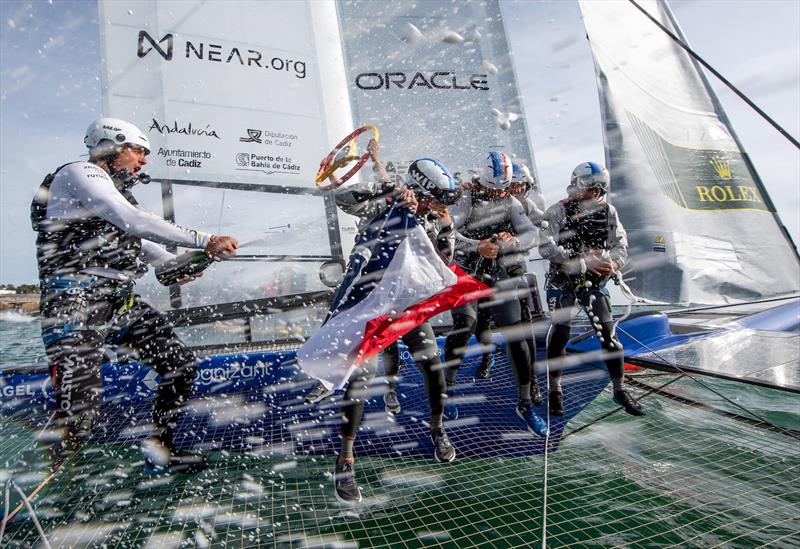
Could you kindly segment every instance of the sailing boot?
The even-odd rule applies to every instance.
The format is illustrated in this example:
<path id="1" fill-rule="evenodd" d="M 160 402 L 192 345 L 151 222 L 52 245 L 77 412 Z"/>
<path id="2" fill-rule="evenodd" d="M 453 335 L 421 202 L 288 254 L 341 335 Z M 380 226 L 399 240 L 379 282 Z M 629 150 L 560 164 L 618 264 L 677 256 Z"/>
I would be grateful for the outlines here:
<path id="1" fill-rule="evenodd" d="M 304 403 L 308 405 L 317 403 L 321 401 L 329 396 L 334 393 L 333 389 L 328 389 L 321 383 L 317 383 L 308 394 L 304 397 Z"/>
<path id="2" fill-rule="evenodd" d="M 563 393 L 559 392 L 551 391 L 548 396 L 549 410 L 550 415 L 555 416 L 564 416 L 565 412 L 563 402 Z"/>
<path id="3" fill-rule="evenodd" d="M 493 353 L 487 355 L 483 355 L 480 364 L 476 370 L 475 377 L 479 379 L 486 379 L 490 377 L 492 368 L 494 367 L 495 361 Z"/>
<path id="4" fill-rule="evenodd" d="M 627 390 L 621 389 L 613 391 L 613 398 L 614 402 L 623 407 L 626 413 L 635 416 L 644 416 L 645 412 L 639 403 L 631 397 Z"/>
<path id="5" fill-rule="evenodd" d="M 385 393 L 384 393 L 385 411 L 395 415 L 401 412 L 401 406 L 398 397 L 396 387 L 395 385 L 389 384 L 387 389 Z"/>
<path id="6" fill-rule="evenodd" d="M 547 424 L 533 409 L 530 402 L 520 402 L 516 409 L 516 413 L 525 423 L 527 428 L 530 432 L 538 435 L 544 437 L 549 434 L 549 430 Z"/>
<path id="7" fill-rule="evenodd" d="M 354 465 L 354 461 L 345 461 L 341 463 L 336 462 L 333 478 L 336 499 L 341 503 L 351 505 L 362 501 L 362 496 L 355 478 Z"/>
<path id="8" fill-rule="evenodd" d="M 454 461 L 456 457 L 456 451 L 449 439 L 443 428 L 439 427 L 431 432 L 431 436 L 435 449 L 434 458 L 440 463 L 448 463 Z"/>

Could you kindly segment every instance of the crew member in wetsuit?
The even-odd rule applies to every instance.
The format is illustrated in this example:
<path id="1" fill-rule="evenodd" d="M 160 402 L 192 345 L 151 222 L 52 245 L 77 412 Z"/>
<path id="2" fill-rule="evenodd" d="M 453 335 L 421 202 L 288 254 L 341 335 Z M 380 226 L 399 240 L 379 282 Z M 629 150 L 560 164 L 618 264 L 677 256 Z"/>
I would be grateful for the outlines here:
<path id="1" fill-rule="evenodd" d="M 423 158 L 411 164 L 408 170 L 408 188 L 414 191 L 418 203 L 416 215 L 443 261 L 448 264 L 453 260 L 455 235 L 447 206 L 453 204 L 459 195 L 457 183 L 453 177 L 453 184 L 445 178 L 435 177 L 440 173 L 447 173 L 446 169 L 433 159 Z M 399 369 L 403 362 L 396 342 L 386 348 L 381 355 L 387 384 L 387 389 L 384 394 L 385 409 L 388 413 L 397 414 L 402 410 L 398 396 L 397 387 Z M 428 387 L 429 398 L 435 398 L 431 394 L 431 390 L 444 390 L 444 386 Z M 441 382 L 445 382 L 442 374 Z"/>
<path id="2" fill-rule="evenodd" d="M 112 344 L 125 354 L 137 355 L 160 374 L 154 408 L 154 435 L 145 442 L 148 466 L 153 470 L 195 472 L 206 468 L 204 456 L 181 453 L 174 448 L 173 435 L 180 409 L 190 396 L 197 363 L 194 353 L 181 342 L 164 316 L 134 293 L 134 281 L 146 272 L 148 264 L 156 264 L 175 257 L 153 242 L 203 249 L 215 258 L 233 253 L 239 245 L 235 239 L 182 228 L 139 208 L 130 190 L 135 183 L 150 179 L 139 171 L 146 163 L 151 143 L 141 130 L 127 121 L 101 117 L 88 127 L 84 141 L 89 150 L 89 161 L 68 163 L 46 177 L 31 205 L 31 221 L 37 233 L 37 254 L 41 291 L 42 335 L 52 373 L 57 407 L 55 424 L 64 435 L 55 453 L 58 462 L 83 444 L 97 424 L 102 396 L 103 345 Z"/>
<path id="3" fill-rule="evenodd" d="M 533 179 L 527 166 L 517 161 L 512 161 L 512 178 L 508 190 L 509 194 L 518 200 L 523 207 L 526 215 L 531 221 L 534 226 L 534 242 L 538 242 L 538 227 L 545 212 L 538 206 L 540 198 L 543 203 L 543 196 L 537 192 L 532 193 L 534 197 L 529 196 L 532 187 Z M 533 404 L 538 406 L 543 403 L 543 397 L 537 383 L 535 372 L 536 344 L 532 326 L 531 333 L 526 339 L 532 363 L 533 373 L 531 388 L 531 396 Z M 476 334 L 482 347 L 492 349 L 491 336 L 489 330 L 489 316 L 484 309 L 479 309 L 478 323 L 476 327 Z M 482 353 L 481 361 L 475 373 L 476 378 L 483 379 L 489 378 L 495 362 L 493 352 Z M 523 277 L 529 288 L 535 287 L 535 278 L 526 272 L 527 266 L 524 259 L 518 265 L 508 267 L 510 274 Z M 531 296 L 529 291 L 520 298 L 522 321 L 532 325 L 531 302 Z M 482 335 L 488 333 L 489 337 Z"/>
<path id="4" fill-rule="evenodd" d="M 605 361 L 613 386 L 613 398 L 629 415 L 642 416 L 645 412 L 623 387 L 624 368 L 622 346 L 616 335 L 608 292 L 605 287 L 610 277 L 622 268 L 627 258 L 627 236 L 614 207 L 605 200 L 611 180 L 608 171 L 594 162 L 587 162 L 576 166 L 567 189 L 568 197 L 548 208 L 545 214 L 539 250 L 542 257 L 551 261 L 546 281 L 548 305 L 552 313 L 552 322 L 548 340 L 547 355 L 550 366 L 550 392 L 548 397 L 550 413 L 557 416 L 564 416 L 563 393 L 561 382 L 562 368 L 553 362 L 566 356 L 566 348 L 570 335 L 570 321 L 573 307 L 578 303 L 587 314 L 608 357 Z"/>
<path id="5" fill-rule="evenodd" d="M 414 213 L 440 256 L 447 262 L 452 259 L 454 246 L 454 231 L 445 205 L 453 202 L 457 196 L 454 179 L 447 168 L 431 158 L 420 158 L 409 166 L 404 188 L 396 189 L 379 158 L 379 147 L 377 141 L 371 140 L 368 146 L 377 180 L 336 190 L 336 202 L 345 212 L 360 217 L 360 229 L 367 227 L 373 218 L 390 206 L 387 199 L 398 200 L 398 206 L 407 208 Z M 440 462 L 452 462 L 456 456 L 456 451 L 443 428 L 445 381 L 435 337 L 431 324 L 426 321 L 401 338 L 411 352 L 417 366 L 422 372 L 431 413 L 430 430 L 435 459 Z M 354 445 L 365 403 L 365 395 L 377 369 L 377 361 L 373 359 L 364 363 L 351 378 L 345 391 L 343 405 L 342 442 L 334 473 L 335 497 L 342 503 L 354 503 L 362 500 L 354 474 Z M 318 384 L 306 398 L 306 402 L 318 402 L 333 392 Z M 390 360 L 399 360 L 399 356 L 392 357 L 390 352 Z"/>
<path id="6" fill-rule="evenodd" d="M 538 227 L 544 214 L 543 210 L 539 208 L 538 203 L 539 198 L 543 201 L 542 193 L 533 193 L 537 200 L 528 195 L 532 187 L 533 179 L 527 166 L 517 161 L 512 161 L 512 178 L 508 190 L 509 194 L 518 200 L 534 226 L 534 242 L 538 242 Z M 545 401 L 537 382 L 535 363 L 537 354 L 535 336 L 532 325 L 533 321 L 531 310 L 531 294 L 528 290 L 520 299 L 522 322 L 531 325 L 530 334 L 525 338 L 532 365 L 531 396 L 533 404 L 538 406 Z M 485 309 L 479 309 L 476 333 L 482 348 L 492 348 L 491 335 L 487 338 L 481 334 L 492 334 L 489 330 L 489 316 Z M 515 277 L 522 277 L 529 289 L 536 287 L 536 278 L 527 272 L 527 267 L 524 257 L 518 265 L 507 267 L 508 273 Z M 495 362 L 493 352 L 482 353 L 481 361 L 475 373 L 475 377 L 479 379 L 489 378 Z"/>
<path id="7" fill-rule="evenodd" d="M 479 169 L 471 174 L 473 186 L 472 191 L 464 191 L 457 203 L 450 208 L 456 231 L 456 262 L 467 272 L 471 273 L 496 290 L 496 296 L 468 304 L 453 311 L 453 330 L 447 337 L 445 345 L 446 379 L 451 394 L 470 337 L 475 333 L 480 309 L 484 309 L 492 315 L 496 325 L 510 335 L 506 337 L 506 351 L 516 375 L 519 401 L 515 411 L 530 431 L 541 436 L 547 433 L 547 425 L 532 409 L 532 360 L 525 338 L 519 338 L 523 322 L 519 298 L 528 292 L 526 281 L 514 274 L 533 244 L 534 227 L 526 216 L 521 204 L 506 191 L 512 176 L 512 163 L 506 153 L 492 152 L 481 159 Z M 448 403 L 445 416 L 454 420 L 458 415 L 457 406 Z"/>

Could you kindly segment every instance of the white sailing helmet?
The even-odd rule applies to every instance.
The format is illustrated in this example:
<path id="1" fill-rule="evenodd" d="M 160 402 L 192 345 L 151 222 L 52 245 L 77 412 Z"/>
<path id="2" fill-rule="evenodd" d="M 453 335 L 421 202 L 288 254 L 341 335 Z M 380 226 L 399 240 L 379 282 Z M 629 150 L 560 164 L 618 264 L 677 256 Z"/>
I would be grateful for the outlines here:
<path id="1" fill-rule="evenodd" d="M 488 188 L 496 190 L 505 190 L 511 182 L 513 170 L 511 160 L 506 153 L 497 151 L 493 151 L 481 157 L 477 171 L 473 172 L 473 180 Z"/>
<path id="2" fill-rule="evenodd" d="M 92 158 L 99 158 L 119 153 L 121 146 L 126 144 L 143 148 L 149 154 L 151 145 L 148 138 L 138 127 L 131 123 L 119 119 L 103 117 L 92 122 L 86 130 L 84 141 Z"/>
<path id="3" fill-rule="evenodd" d="M 570 188 L 585 190 L 593 188 L 600 188 L 603 194 L 608 192 L 610 184 L 610 176 L 608 170 L 604 167 L 594 162 L 585 162 L 580 164 L 573 170 L 570 181 Z"/>
<path id="4" fill-rule="evenodd" d="M 414 161 L 409 167 L 406 181 L 406 185 L 423 196 L 431 196 L 445 206 L 454 204 L 458 197 L 458 193 L 453 175 L 444 165 L 431 158 L 425 157 Z"/>
<path id="5" fill-rule="evenodd" d="M 534 180 L 528 167 L 523 163 L 516 161 L 512 161 L 512 174 L 511 183 L 516 183 L 525 184 L 531 186 Z"/>

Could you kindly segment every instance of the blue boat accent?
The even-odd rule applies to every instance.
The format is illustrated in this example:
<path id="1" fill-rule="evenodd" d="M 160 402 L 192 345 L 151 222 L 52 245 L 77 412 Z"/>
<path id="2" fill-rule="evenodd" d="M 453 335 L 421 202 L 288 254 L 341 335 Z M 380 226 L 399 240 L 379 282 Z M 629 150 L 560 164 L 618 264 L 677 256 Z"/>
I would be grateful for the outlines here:
<path id="1" fill-rule="evenodd" d="M 653 312 L 637 315 L 620 323 L 617 329 L 617 336 L 623 346 L 625 357 L 633 356 L 643 353 L 649 353 L 648 349 L 656 349 L 671 346 L 694 338 L 707 336 L 707 332 L 700 332 L 693 334 L 673 334 L 670 328 L 668 315 L 660 312 Z M 572 352 L 589 352 L 601 349 L 600 343 L 593 331 L 589 331 L 575 338 L 569 343 L 567 349 Z"/>
<path id="2" fill-rule="evenodd" d="M 178 426 L 175 440 L 179 447 L 246 452 L 283 452 L 328 456 L 338 449 L 341 393 L 333 400 L 310 406 L 303 404 L 303 396 L 313 387 L 314 381 L 302 377 L 294 361 L 295 351 L 280 351 L 206 357 L 199 362 L 195 385 L 196 392 Z M 539 454 L 544 451 L 544 440 L 527 432 L 516 415 L 517 391 L 513 371 L 506 357 L 502 338 L 497 338 L 496 365 L 489 380 L 477 380 L 472 377 L 480 362 L 480 354 L 469 352 L 460 371 L 455 399 L 460 409 L 459 419 L 444 424 L 461 457 L 515 456 Z M 422 377 L 405 345 L 399 344 L 403 363 L 398 391 L 403 410 L 399 415 L 390 417 L 385 413 L 380 384 L 375 384 L 365 411 L 356 447 L 358 455 L 434 455 L 428 431 L 429 410 Z M 158 375 L 143 363 L 132 362 L 124 364 L 105 364 L 103 368 L 104 388 L 102 421 L 93 435 L 94 442 L 132 444 L 148 435 L 143 427 L 151 422 L 152 403 L 158 382 Z M 52 411 L 54 402 L 49 376 L 44 374 L 0 376 L 3 397 L 2 416 L 25 424 L 34 429 L 42 425 Z M 564 382 L 567 415 L 551 422 L 551 446 L 555 448 L 566 424 L 601 392 L 608 382 L 608 374 L 587 364 L 566 371 Z M 546 388 L 546 376 L 540 372 L 539 384 Z M 547 411 L 541 406 L 536 412 L 544 417 Z"/>
<path id="3" fill-rule="evenodd" d="M 779 332 L 800 332 L 800 300 L 796 300 L 746 317 L 740 320 L 739 324 L 750 329 Z"/>

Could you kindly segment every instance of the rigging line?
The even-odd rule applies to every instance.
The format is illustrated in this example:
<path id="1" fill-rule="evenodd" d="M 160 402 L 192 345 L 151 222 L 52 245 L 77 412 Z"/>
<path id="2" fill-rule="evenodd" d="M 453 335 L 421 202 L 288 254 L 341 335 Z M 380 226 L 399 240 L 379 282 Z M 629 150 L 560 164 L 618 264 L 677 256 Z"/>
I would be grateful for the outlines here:
<path id="1" fill-rule="evenodd" d="M 766 425 L 747 417 L 710 406 L 702 402 L 669 392 L 661 390 L 631 377 L 630 376 L 628 382 L 638 387 L 648 389 L 655 389 L 655 393 L 675 401 L 689 406 L 703 409 L 715 414 L 742 422 L 748 425 L 760 428 L 782 434 L 789 434 L 800 440 L 800 431 L 789 428 L 776 428 L 771 425 Z"/>
<path id="2" fill-rule="evenodd" d="M 671 310 L 667 311 L 670 313 L 689 313 L 741 306 L 781 301 L 792 300 L 800 298 L 800 294 L 794 293 L 794 294 L 764 299 L 746 301 L 731 303 L 716 305 L 689 307 Z"/>
<path id="3" fill-rule="evenodd" d="M 560 440 L 562 441 L 569 436 L 584 430 L 602 420 L 615 414 L 624 408 L 620 406 L 602 415 L 589 423 L 570 431 L 562 436 Z M 652 388 L 636 399 L 636 401 L 642 400 L 642 399 L 685 377 L 686 377 L 684 373 L 666 382 L 657 387 Z"/>
<path id="4" fill-rule="evenodd" d="M 42 543 L 46 549 L 51 549 L 51 546 L 48 541 L 45 534 L 43 529 L 30 502 L 26 497 L 24 493 L 16 484 L 17 483 L 12 483 L 14 488 L 23 499 L 23 503 L 27 508 L 35 527 L 42 539 Z"/>
<path id="5" fill-rule="evenodd" d="M 670 366 L 727 402 L 741 409 L 763 423 L 771 426 L 790 436 L 795 436 L 782 428 L 767 420 L 719 392 L 695 377 L 688 372 L 671 363 L 647 345 L 643 343 L 620 327 L 619 331 L 629 337 L 635 342 L 648 351 L 663 361 L 666 365 Z"/>
<path id="6" fill-rule="evenodd" d="M 721 81 L 752 108 L 774 128 L 797 148 L 800 149 L 800 142 L 790 134 L 735 86 L 717 71 L 684 42 L 659 21 L 651 15 L 634 0 L 628 0 L 634 6 L 656 25 L 692 57 Z"/>
<path id="7" fill-rule="evenodd" d="M 548 489 L 549 467 L 548 455 L 550 450 L 550 427 L 551 421 L 549 407 L 549 403 L 545 403 L 547 424 L 547 433 L 545 439 L 544 450 L 542 507 L 541 547 L 541 549 L 547 549 L 546 540 L 547 542 L 547 501 Z M 547 394 L 549 400 L 550 388 L 550 374 L 548 361 L 545 359 L 545 367 Z M 534 381 L 536 375 L 535 368 L 531 368 Z"/>

